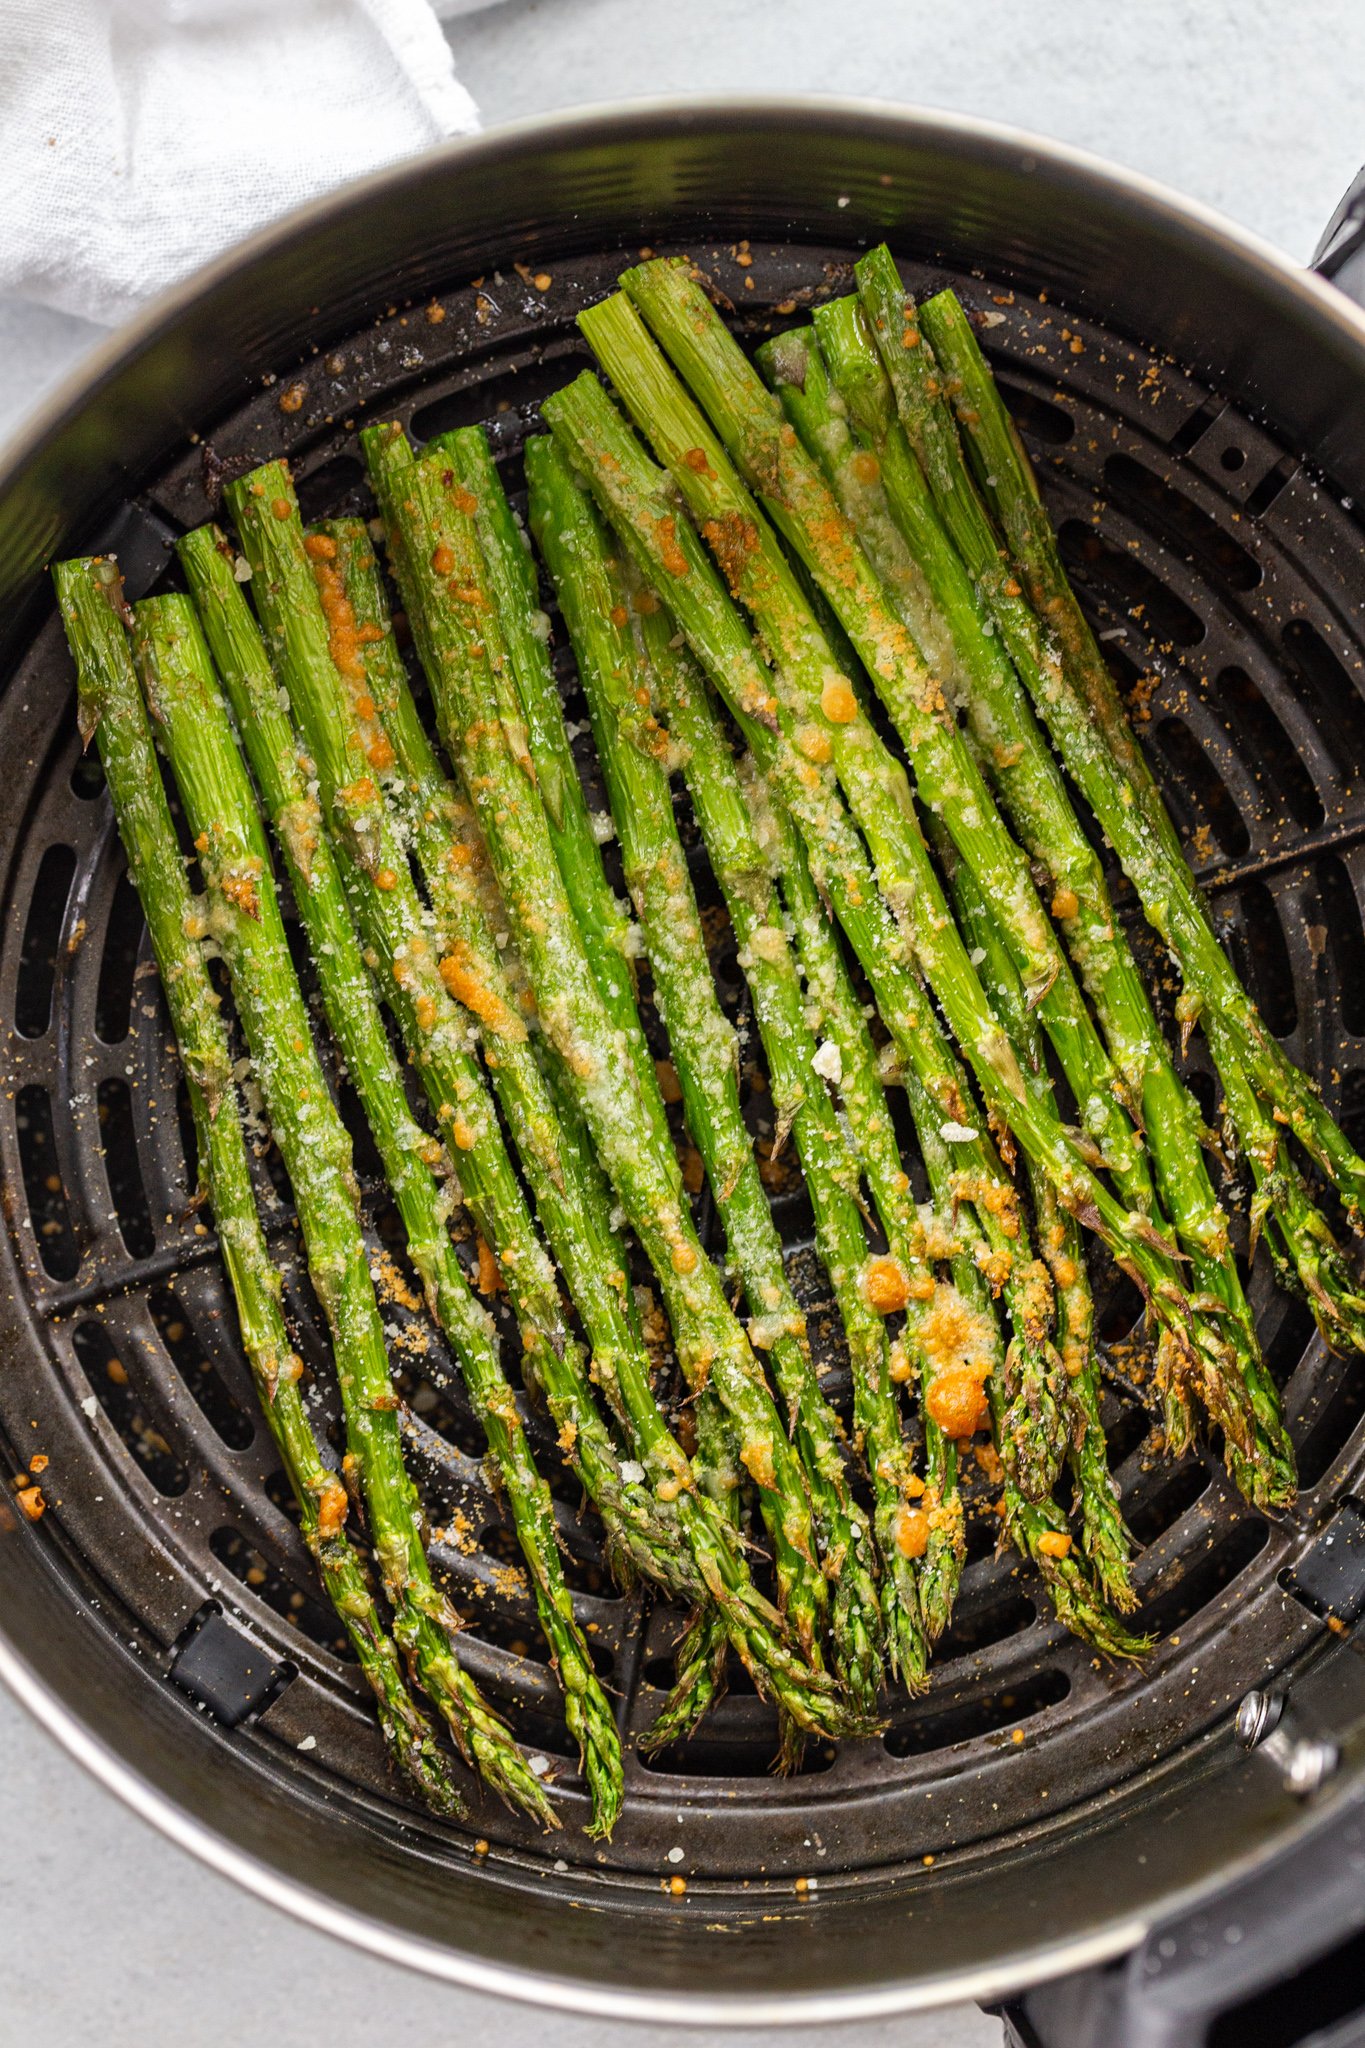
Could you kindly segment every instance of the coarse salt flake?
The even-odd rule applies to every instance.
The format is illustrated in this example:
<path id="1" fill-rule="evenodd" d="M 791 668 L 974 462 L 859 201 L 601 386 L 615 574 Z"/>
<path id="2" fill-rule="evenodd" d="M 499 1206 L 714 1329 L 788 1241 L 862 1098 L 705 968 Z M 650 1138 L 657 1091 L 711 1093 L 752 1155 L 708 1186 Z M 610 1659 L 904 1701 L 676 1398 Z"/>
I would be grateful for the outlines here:
<path id="1" fill-rule="evenodd" d="M 811 1061 L 814 1071 L 833 1085 L 840 1084 L 843 1077 L 842 1060 L 839 1046 L 833 1040 L 825 1040 L 818 1048 Z"/>
<path id="2" fill-rule="evenodd" d="M 622 1462 L 620 1469 L 622 1479 L 626 1482 L 632 1484 L 639 1484 L 643 1482 L 646 1476 L 644 1466 L 637 1461 L 627 1460 Z"/>
<path id="3" fill-rule="evenodd" d="M 684 1859 L 685 1852 L 681 1846 L 675 1846 L 668 1851 L 666 1860 L 671 1864 L 680 1864 Z"/>
<path id="4" fill-rule="evenodd" d="M 969 955 L 970 962 L 974 966 L 980 966 L 987 958 L 985 948 L 979 946 L 972 949 Z"/>
<path id="5" fill-rule="evenodd" d="M 550 1769 L 550 1762 L 548 1758 L 542 1755 L 534 1755 L 528 1758 L 528 1765 L 532 1773 L 538 1778 L 545 1776 Z"/>
<path id="6" fill-rule="evenodd" d="M 296 1746 L 299 1751 L 306 1752 L 316 1749 L 317 1745 L 316 1738 L 312 1735 L 308 1735 L 299 1742 Z"/>
<path id="7" fill-rule="evenodd" d="M 96 1396 L 92 1394 L 84 1398 L 80 1404 L 82 1411 L 89 1419 L 93 1419 L 98 1411 L 99 1404 Z"/>

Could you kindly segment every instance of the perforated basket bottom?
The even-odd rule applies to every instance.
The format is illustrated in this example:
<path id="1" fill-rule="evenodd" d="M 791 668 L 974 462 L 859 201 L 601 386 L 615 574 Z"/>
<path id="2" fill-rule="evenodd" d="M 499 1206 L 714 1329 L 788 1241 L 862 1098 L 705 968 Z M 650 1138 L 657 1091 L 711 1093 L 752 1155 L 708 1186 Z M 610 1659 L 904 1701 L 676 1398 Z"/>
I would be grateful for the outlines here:
<path id="1" fill-rule="evenodd" d="M 18 1280 L 0 1409 L 15 1468 L 42 1453 L 48 1514 L 81 1595 L 247 1743 L 298 1745 L 333 1797 L 405 1811 L 294 1526 L 288 1494 L 255 1406 L 208 1220 L 191 1208 L 192 1142 L 163 1011 L 98 768 L 77 749 L 69 662 L 50 619 L 0 702 L 0 757 L 10 761 L 0 1006 L 10 1026 L 10 1084 L 0 1105 L 0 1152 Z M 892 1699 L 884 1738 L 811 1753 L 799 1780 L 773 1778 L 774 1720 L 740 1677 L 691 1743 L 648 1762 L 630 1742 L 658 1709 L 682 1616 L 644 1594 L 620 1595 L 601 1567 L 596 1530 L 537 1415 L 529 1427 L 556 1492 L 575 1599 L 626 1734 L 628 1804 L 612 1846 L 589 1844 L 570 1748 L 508 1524 L 482 1472 L 480 1433 L 460 1392 L 438 1392 L 432 1351 L 402 1348 L 412 1464 L 439 1532 L 433 1555 L 467 1621 L 466 1660 L 565 1789 L 566 1831 L 547 1845 L 475 1794 L 475 1827 L 426 1835 L 429 1852 L 466 1856 L 476 1834 L 498 1855 L 606 1867 L 650 1885 L 681 1871 L 690 1891 L 804 1875 L 825 1886 L 987 1844 L 1112 1791 L 1224 1719 L 1243 1690 L 1300 1652 L 1318 1626 L 1277 1583 L 1360 1466 L 1361 1375 L 1327 1356 L 1302 1305 L 1276 1293 L 1259 1258 L 1250 1291 L 1300 1454 L 1305 1493 L 1298 1515 L 1274 1525 L 1243 1506 L 1210 1453 L 1173 1464 L 1148 1456 L 1148 1419 L 1130 1379 L 1136 1303 L 1127 1284 L 1098 1273 L 1103 1332 L 1115 1355 L 1105 1419 L 1126 1515 L 1142 1543 L 1139 1621 L 1162 1639 L 1142 1669 L 1103 1666 L 1057 1627 L 1032 1573 L 994 1552 L 995 1518 L 977 1515 L 957 1619 L 922 1700 Z M 1253 423 L 1168 365 L 1053 307 L 928 269 L 915 288 L 952 283 L 990 322 L 983 336 L 1036 459 L 1080 590 L 1123 684 L 1141 686 L 1147 742 L 1232 950 L 1271 1027 L 1350 1125 L 1365 1122 L 1365 968 L 1360 617 L 1349 593 L 1361 556 L 1356 522 Z M 563 263 L 546 290 L 514 273 L 387 316 L 287 369 L 131 501 L 111 534 L 135 596 L 160 583 L 175 534 L 209 515 L 215 478 L 287 451 L 308 517 L 371 509 L 350 427 L 363 416 L 397 416 L 420 437 L 482 419 L 517 496 L 520 446 L 543 398 L 589 359 L 571 324 L 577 307 L 611 287 L 620 256 Z M 847 281 L 847 251 L 761 247 L 746 268 L 729 248 L 690 251 L 713 268 L 750 337 Z M 325 1341 L 298 1254 L 288 1195 L 265 1166 L 260 1185 L 320 1420 L 336 1438 Z M 839 1375 L 838 1336 L 798 1187 L 775 1198 L 798 1285 Z M 391 1211 L 357 1130 L 375 1248 L 401 1258 Z M 1197 1039 L 1190 1074 L 1210 1115 L 1215 1085 Z M 738 1003 L 738 978 L 721 953 L 722 988 Z M 583 716 L 561 651 L 570 715 Z"/>

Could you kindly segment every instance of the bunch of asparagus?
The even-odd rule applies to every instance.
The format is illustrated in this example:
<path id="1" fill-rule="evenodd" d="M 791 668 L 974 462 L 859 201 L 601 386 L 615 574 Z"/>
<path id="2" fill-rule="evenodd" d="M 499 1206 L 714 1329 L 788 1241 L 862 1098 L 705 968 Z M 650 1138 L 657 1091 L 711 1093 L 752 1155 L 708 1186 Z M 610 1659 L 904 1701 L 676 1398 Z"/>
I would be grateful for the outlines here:
<path id="1" fill-rule="evenodd" d="M 611 816 L 591 814 L 564 719 L 535 562 L 479 428 L 415 449 L 393 424 L 360 435 L 397 587 L 445 759 L 419 713 L 370 530 L 355 520 L 305 530 L 286 467 L 272 462 L 228 487 L 237 540 L 206 526 L 178 546 L 187 592 L 127 606 L 111 561 L 66 562 L 56 570 L 86 738 L 96 736 L 187 1073 L 205 1180 L 256 1381 L 327 1590 L 355 1646 L 396 1765 L 435 1807 L 461 1800 L 420 1693 L 489 1786 L 549 1826 L 548 1792 L 458 1658 L 458 1618 L 432 1574 L 350 1163 L 282 926 L 269 827 L 309 944 L 323 1009 L 374 1137 L 430 1311 L 485 1431 L 602 1835 L 622 1805 L 621 1739 L 563 1575 L 552 1501 L 479 1289 L 505 1288 L 522 1339 L 521 1371 L 598 1517 L 612 1568 L 692 1607 L 654 1743 L 686 1734 L 723 1689 L 733 1653 L 780 1712 L 779 1759 L 880 1725 L 888 1676 L 917 1692 L 951 1616 L 965 1553 L 964 1454 L 991 1476 L 1002 1535 L 1039 1569 L 1060 1620 L 1109 1656 L 1140 1656 L 1129 1539 L 1108 1467 L 1087 1233 L 1143 1290 L 1167 1447 L 1185 1450 L 1204 1417 L 1247 1498 L 1280 1509 L 1294 1500 L 1294 1457 L 1204 1154 L 1210 1138 L 1167 1044 L 1071 793 L 1087 802 L 1182 976 L 1181 1030 L 1203 1027 L 1224 1087 L 1228 1148 L 1252 1173 L 1251 1222 L 1334 1346 L 1365 1349 L 1365 1302 L 1312 1177 L 1359 1223 L 1365 1165 L 1265 1027 L 1217 941 L 1168 815 L 1063 571 L 1032 474 L 962 308 L 947 292 L 916 310 L 884 247 L 858 264 L 858 291 L 745 358 L 686 263 L 646 262 L 580 324 L 639 434 L 590 372 L 550 399 L 526 455 L 530 524 L 578 665 Z M 722 1006 L 677 817 L 685 793 L 734 935 L 773 1115 L 769 1160 L 791 1140 L 850 1361 L 847 1419 L 821 1384 L 741 1098 L 741 1044 Z M 240 1035 L 295 1194 L 312 1283 L 331 1331 L 348 1448 L 338 1475 L 311 1430 L 255 1206 L 228 1034 L 204 962 L 209 942 L 225 961 Z M 699 1242 L 664 1083 L 680 1110 L 724 1235 L 723 1271 Z M 202 884 L 190 892 L 152 742 L 174 776 Z M 918 1204 L 887 1098 L 903 1089 L 930 1199 Z M 629 904 L 615 892 L 601 848 L 614 836 Z M 388 1620 L 347 1524 L 372 1550 Z"/>

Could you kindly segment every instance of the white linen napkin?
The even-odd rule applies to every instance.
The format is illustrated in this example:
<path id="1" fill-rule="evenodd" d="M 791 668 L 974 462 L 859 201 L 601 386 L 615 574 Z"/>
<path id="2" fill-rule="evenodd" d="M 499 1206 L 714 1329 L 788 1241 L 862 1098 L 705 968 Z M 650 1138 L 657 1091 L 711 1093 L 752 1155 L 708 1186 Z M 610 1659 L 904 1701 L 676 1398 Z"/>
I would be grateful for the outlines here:
<path id="1" fill-rule="evenodd" d="M 119 323 L 151 296 L 263 222 L 336 184 L 478 125 L 477 108 L 459 80 L 430 0 L 2 0 L 4 53 L 0 66 L 0 291 L 107 324 Z M 439 0 L 447 16 L 488 0 Z"/>

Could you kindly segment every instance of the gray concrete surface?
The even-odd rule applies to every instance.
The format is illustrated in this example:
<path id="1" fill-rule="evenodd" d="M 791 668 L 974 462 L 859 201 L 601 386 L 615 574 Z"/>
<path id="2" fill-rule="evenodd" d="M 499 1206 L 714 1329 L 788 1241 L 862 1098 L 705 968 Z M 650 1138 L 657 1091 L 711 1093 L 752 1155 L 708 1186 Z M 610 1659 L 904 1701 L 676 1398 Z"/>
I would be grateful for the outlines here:
<path id="1" fill-rule="evenodd" d="M 1365 9 L 1349 0 L 1067 0 L 841 0 L 513 0 L 449 26 L 458 61 L 488 123 L 560 106 L 667 90 L 820 90 L 916 101 L 994 117 L 1067 140 L 1167 180 L 1303 257 L 1365 154 Z M 358 2048 L 384 2037 L 434 2048 L 483 2037 L 505 2048 L 650 2048 L 665 2032 L 549 2017 L 415 1980 L 282 1921 L 153 1836 L 89 1782 L 3 1697 L 0 1701 L 0 1955 L 7 1963 L 0 2003 L 0 2048 L 66 2048 L 98 2038 L 104 2048 L 220 2048 L 263 2037 L 279 2048 Z M 0 303 L 0 435 L 19 423 L 43 390 L 98 337 L 84 322 Z M 973 2010 L 821 2033 L 837 2048 L 990 2048 L 1000 2029 Z"/>

